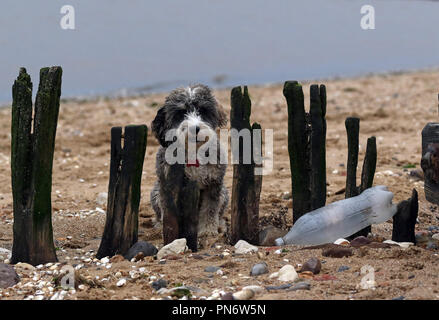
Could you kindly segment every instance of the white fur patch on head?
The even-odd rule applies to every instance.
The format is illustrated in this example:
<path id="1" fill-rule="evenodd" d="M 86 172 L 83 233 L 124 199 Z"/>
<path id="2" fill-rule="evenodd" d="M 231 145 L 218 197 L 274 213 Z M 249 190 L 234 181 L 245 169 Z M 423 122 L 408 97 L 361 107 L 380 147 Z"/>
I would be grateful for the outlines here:
<path id="1" fill-rule="evenodd" d="M 198 87 L 193 88 L 189 87 L 188 88 L 187 86 L 186 91 L 191 99 L 193 99 L 198 89 Z"/>

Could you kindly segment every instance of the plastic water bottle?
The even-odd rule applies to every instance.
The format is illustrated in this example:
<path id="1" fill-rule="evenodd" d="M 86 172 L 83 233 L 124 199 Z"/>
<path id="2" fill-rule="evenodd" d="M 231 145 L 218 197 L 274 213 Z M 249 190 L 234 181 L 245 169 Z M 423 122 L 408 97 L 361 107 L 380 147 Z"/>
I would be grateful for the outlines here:
<path id="1" fill-rule="evenodd" d="M 284 245 L 288 244 L 303 245 L 316 245 L 328 243 L 333 243 L 336 239 L 347 237 L 372 224 L 378 224 L 386 221 L 393 217 L 397 210 L 397 206 L 392 203 L 393 193 L 389 191 L 386 186 L 377 186 L 367 189 L 358 196 L 336 202 L 310 212 L 299 218 L 288 233 L 284 237 L 276 239 L 276 245 Z"/>

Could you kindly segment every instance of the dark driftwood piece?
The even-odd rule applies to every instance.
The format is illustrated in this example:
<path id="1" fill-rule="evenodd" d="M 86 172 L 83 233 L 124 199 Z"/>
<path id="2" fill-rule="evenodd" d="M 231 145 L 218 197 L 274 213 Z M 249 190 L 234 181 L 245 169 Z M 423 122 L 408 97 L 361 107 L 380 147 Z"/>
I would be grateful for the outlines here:
<path id="1" fill-rule="evenodd" d="M 326 111 L 326 86 L 311 85 L 310 92 L 310 123 L 311 121 L 310 146 L 311 169 L 310 176 L 311 200 L 311 211 L 319 208 L 325 206 L 327 190 L 326 179 L 326 150 L 325 146 L 326 140 L 326 121 L 325 117 Z"/>
<path id="2" fill-rule="evenodd" d="M 303 215 L 308 212 L 324 206 L 326 202 L 326 150 L 325 146 L 326 138 L 326 89 L 324 85 L 312 85 L 310 89 L 310 113 L 305 113 L 304 98 L 302 87 L 297 81 L 287 81 L 284 86 L 283 93 L 286 99 L 288 107 L 288 148 L 290 160 L 291 179 L 292 183 L 293 213 L 293 223 Z"/>
<path id="3" fill-rule="evenodd" d="M 439 204 L 439 123 L 428 123 L 422 131 L 422 155 L 421 166 L 424 172 L 424 189 L 426 200 L 434 204 Z"/>
<path id="4" fill-rule="evenodd" d="M 410 198 L 399 203 L 397 207 L 398 208 L 397 213 L 393 216 L 393 221 L 392 240 L 398 242 L 409 242 L 416 243 L 415 232 L 415 226 L 418 214 L 418 194 L 416 190 L 417 189 L 413 189 L 411 198 Z"/>
<path id="5" fill-rule="evenodd" d="M 287 101 L 288 111 L 288 147 L 290 162 L 292 188 L 293 208 L 293 223 L 303 215 L 311 210 L 311 195 L 309 178 L 309 165 L 310 167 L 308 148 L 307 119 L 304 106 L 304 97 L 302 87 L 297 81 L 288 81 L 284 83 L 283 93 Z"/>
<path id="6" fill-rule="evenodd" d="M 377 156 L 376 138 L 373 136 L 367 139 L 367 144 L 366 153 L 364 158 L 362 171 L 361 178 L 361 183 L 359 193 L 360 193 L 367 189 L 372 187 L 373 183 L 374 175 L 376 170 Z"/>
<path id="7" fill-rule="evenodd" d="M 236 87 L 232 89 L 231 96 L 231 111 L 230 115 L 231 121 L 231 128 L 239 131 L 243 129 L 249 129 L 251 136 L 251 142 L 252 146 L 251 163 L 246 165 L 243 161 L 243 140 L 241 136 L 239 139 L 239 164 L 233 164 L 233 178 L 231 208 L 231 242 L 234 243 L 242 239 L 254 244 L 258 244 L 259 218 L 259 202 L 262 183 L 262 175 L 255 175 L 255 165 L 253 151 L 253 129 L 261 129 L 260 125 L 256 123 L 250 126 L 251 101 L 248 93 L 248 89 L 245 85 L 243 93 L 241 87 Z M 260 150 L 261 146 L 257 146 L 258 150 Z"/>
<path id="8" fill-rule="evenodd" d="M 20 69 L 19 75 L 13 86 L 12 120 L 11 131 L 12 144 L 11 149 L 11 169 L 14 217 L 13 232 L 13 243 L 11 263 L 24 262 L 34 265 L 57 261 L 53 239 L 51 216 L 51 196 L 53 157 L 61 91 L 62 67 L 52 67 L 40 69 L 40 81 L 35 103 L 35 112 L 32 131 L 32 86 L 31 79 L 24 68 Z"/>
<path id="9" fill-rule="evenodd" d="M 345 122 L 348 140 L 348 151 L 347 172 L 345 194 L 345 198 L 353 197 L 358 195 L 368 188 L 372 187 L 374 176 L 376 169 L 377 156 L 376 139 L 374 136 L 368 138 L 366 152 L 363 164 L 361 176 L 361 183 L 359 187 L 357 187 L 356 177 L 358 161 L 360 120 L 357 118 L 347 118 Z M 349 240 L 353 239 L 359 236 L 367 236 L 371 231 L 371 226 L 369 226 L 348 237 Z"/>
<path id="10" fill-rule="evenodd" d="M 121 144 L 122 134 L 122 127 L 115 127 L 111 129 L 111 151 L 110 174 L 108 193 L 107 213 L 104 231 L 98 252 L 96 257 L 100 258 L 117 254 L 124 255 L 135 242 L 136 244 L 138 237 L 138 214 L 140 199 L 142 171 L 147 142 L 147 125 L 133 125 L 125 127 L 123 149 Z"/>
<path id="11" fill-rule="evenodd" d="M 360 119 L 350 117 L 345 120 L 345 125 L 347 133 L 348 145 L 348 156 L 347 165 L 346 184 L 345 199 L 357 196 L 359 191 L 356 184 L 356 178 L 358 161 L 359 143 L 359 125 Z"/>
<path id="12" fill-rule="evenodd" d="M 177 163 L 169 166 L 169 169 L 165 177 L 165 170 L 161 171 L 160 181 L 160 188 L 164 191 L 161 193 L 164 197 L 163 216 L 163 240 L 165 245 L 177 239 L 186 238 L 187 246 L 195 253 L 198 249 L 198 236 L 199 206 L 200 190 L 197 182 L 187 179 L 184 173 L 186 165 Z"/>

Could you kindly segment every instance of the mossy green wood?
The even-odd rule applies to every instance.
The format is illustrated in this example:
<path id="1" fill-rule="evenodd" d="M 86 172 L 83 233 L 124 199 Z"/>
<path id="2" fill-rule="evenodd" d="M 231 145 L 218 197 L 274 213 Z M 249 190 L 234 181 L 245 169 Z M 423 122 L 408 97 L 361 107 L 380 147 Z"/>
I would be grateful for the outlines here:
<path id="1" fill-rule="evenodd" d="M 98 258 L 119 254 L 124 255 L 133 244 L 137 242 L 138 238 L 138 213 L 140 201 L 142 172 L 147 142 L 147 125 L 131 125 L 125 127 L 123 149 L 121 144 L 122 134 L 122 127 L 114 127 L 111 131 L 111 151 L 110 174 L 106 222 L 102 239 L 97 255 Z"/>
<path id="2" fill-rule="evenodd" d="M 287 101 L 288 111 L 288 148 L 290 163 L 293 204 L 293 223 L 303 215 L 311 210 L 310 171 L 310 162 L 308 148 L 308 130 L 307 126 L 308 122 L 304 104 L 304 97 L 302 87 L 297 81 L 288 81 L 284 83 L 283 93 Z"/>
<path id="3" fill-rule="evenodd" d="M 51 198 L 53 158 L 61 92 L 62 72 L 62 67 L 53 67 L 40 69 L 40 81 L 35 104 L 35 113 L 32 133 L 32 85 L 30 77 L 24 68 L 20 69 L 19 75 L 13 86 L 12 124 L 11 129 L 12 142 L 11 151 L 11 167 L 14 213 L 14 237 L 11 263 L 25 262 L 35 265 L 43 263 L 57 261 L 53 239 L 51 216 Z"/>
<path id="4" fill-rule="evenodd" d="M 256 123 L 250 126 L 251 104 L 251 100 L 249 95 L 247 86 L 244 86 L 244 91 L 239 87 L 233 88 L 231 92 L 231 111 L 230 115 L 231 123 L 231 128 L 240 131 L 247 128 L 250 132 L 251 142 L 251 164 L 244 163 L 244 158 L 243 151 L 244 149 L 242 136 L 239 139 L 239 164 L 233 164 L 233 178 L 231 208 L 231 239 L 232 245 L 239 240 L 245 240 L 256 245 L 258 240 L 259 220 L 259 203 L 262 180 L 262 176 L 255 175 L 255 165 L 253 151 L 253 129 L 261 129 L 260 125 Z"/>

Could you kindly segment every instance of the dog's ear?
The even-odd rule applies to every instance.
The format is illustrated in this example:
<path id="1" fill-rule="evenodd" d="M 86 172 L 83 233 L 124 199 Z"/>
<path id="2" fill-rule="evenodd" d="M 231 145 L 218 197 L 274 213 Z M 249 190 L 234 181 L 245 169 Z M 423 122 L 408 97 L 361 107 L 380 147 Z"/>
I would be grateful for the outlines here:
<path id="1" fill-rule="evenodd" d="M 227 115 L 223 108 L 219 103 L 217 107 L 218 113 L 218 125 L 220 128 L 225 126 L 227 124 L 228 120 Z"/>
<path id="2" fill-rule="evenodd" d="M 154 120 L 153 120 L 151 125 L 152 131 L 154 135 L 162 146 L 166 146 L 165 136 L 166 132 L 165 123 L 166 112 L 165 111 L 165 107 L 161 107 L 158 111 Z"/>

